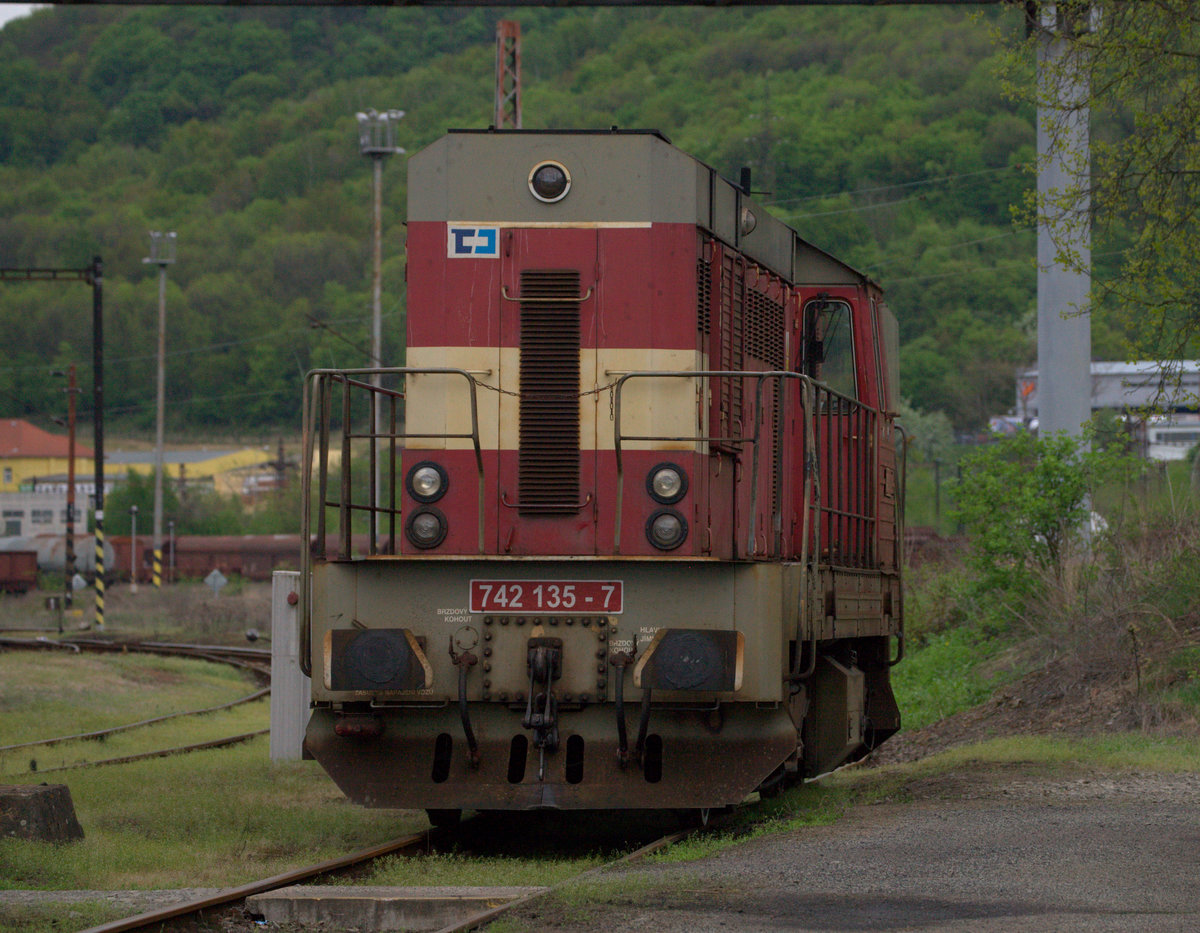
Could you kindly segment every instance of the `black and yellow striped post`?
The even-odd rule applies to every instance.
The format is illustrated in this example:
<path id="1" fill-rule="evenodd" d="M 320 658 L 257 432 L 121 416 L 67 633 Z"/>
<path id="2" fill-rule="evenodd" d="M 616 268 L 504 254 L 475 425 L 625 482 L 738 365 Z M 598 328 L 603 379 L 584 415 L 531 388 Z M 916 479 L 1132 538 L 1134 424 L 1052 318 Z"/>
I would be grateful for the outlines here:
<path id="1" fill-rule="evenodd" d="M 93 286 L 93 416 L 94 421 L 93 450 L 94 474 L 94 519 L 96 546 L 95 572 L 96 604 L 95 624 L 98 629 L 104 629 L 104 535 L 103 531 L 105 482 L 104 477 L 104 436 L 103 423 L 104 405 L 103 382 L 103 266 L 100 256 L 95 256 L 88 275 Z"/>
<path id="2" fill-rule="evenodd" d="M 162 572 L 162 550 L 160 546 L 155 546 L 153 553 L 153 559 L 152 580 L 153 586 L 157 589 L 161 588 Z"/>
<path id="3" fill-rule="evenodd" d="M 104 537 L 101 525 L 103 512 L 97 512 L 95 539 L 96 544 L 95 563 L 95 627 L 102 630 L 104 623 L 104 610 L 105 588 L 104 575 L 105 571 L 104 562 Z"/>

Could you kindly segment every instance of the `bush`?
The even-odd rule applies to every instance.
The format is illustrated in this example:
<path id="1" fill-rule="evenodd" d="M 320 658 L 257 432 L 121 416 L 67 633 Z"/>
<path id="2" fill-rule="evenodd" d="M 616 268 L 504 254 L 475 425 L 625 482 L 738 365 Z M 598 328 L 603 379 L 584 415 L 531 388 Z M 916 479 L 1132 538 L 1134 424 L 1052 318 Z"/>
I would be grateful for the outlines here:
<path id="1" fill-rule="evenodd" d="M 1039 437 L 1024 432 L 980 449 L 963 458 L 961 478 L 954 483 L 955 516 L 971 538 L 968 562 L 977 575 L 975 587 L 978 593 L 1005 594 L 1017 597 L 1033 595 L 1046 577 L 1061 582 L 1069 557 L 1087 544 L 1098 530 L 1092 503 L 1101 486 L 1138 468 L 1129 455 L 1118 449 L 1088 450 L 1086 442 L 1061 434 Z"/>

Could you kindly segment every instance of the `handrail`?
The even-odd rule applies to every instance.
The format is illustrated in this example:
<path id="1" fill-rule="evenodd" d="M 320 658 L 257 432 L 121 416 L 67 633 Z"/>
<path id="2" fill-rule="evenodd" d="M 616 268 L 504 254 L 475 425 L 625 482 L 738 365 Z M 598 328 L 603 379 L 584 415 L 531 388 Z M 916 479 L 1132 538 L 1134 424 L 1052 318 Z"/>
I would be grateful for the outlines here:
<path id="1" fill-rule="evenodd" d="M 575 297 L 536 297 L 510 296 L 507 291 L 507 285 L 501 285 L 501 295 L 504 300 L 516 303 L 581 303 L 587 300 L 592 295 L 594 287 L 590 285 L 584 295 Z"/>
<path id="2" fill-rule="evenodd" d="M 903 581 L 904 569 L 904 552 L 907 486 L 907 455 L 910 439 L 907 432 L 901 424 L 893 420 L 893 428 L 900 433 L 902 441 L 900 463 L 901 469 L 898 500 L 898 517 L 895 534 L 897 545 L 896 567 L 899 577 Z M 902 585 L 899 589 L 899 626 L 897 650 L 897 657 L 888 660 L 888 667 L 895 666 L 903 659 L 905 651 L 904 612 L 904 589 Z"/>
<path id="3" fill-rule="evenodd" d="M 346 560 L 351 552 L 349 511 L 370 510 L 373 521 L 379 509 L 372 494 L 370 505 L 357 505 L 352 502 L 349 467 L 350 442 L 355 439 L 369 439 L 374 450 L 377 439 L 384 438 L 399 441 L 410 439 L 470 439 L 475 456 L 478 487 L 478 547 L 481 554 L 485 549 L 485 480 L 478 412 L 478 380 L 469 371 L 451 367 L 380 367 L 345 369 L 315 369 L 306 374 L 304 402 L 307 420 L 313 423 L 306 437 L 304 481 L 304 529 L 308 534 L 312 520 L 310 500 L 313 449 L 319 421 L 320 442 L 318 451 L 319 507 L 317 538 L 323 544 L 325 540 L 325 509 L 328 504 L 327 493 L 329 429 L 329 387 L 340 382 L 344 387 L 341 439 L 343 463 L 341 492 L 337 505 L 341 514 L 339 525 L 339 557 Z M 378 386 L 362 377 L 389 376 L 406 377 L 413 375 L 450 375 L 463 377 L 469 385 L 470 430 L 466 432 L 419 433 L 395 431 L 395 402 L 405 396 L 403 392 Z M 355 432 L 351 426 L 350 389 L 369 393 L 372 403 L 371 429 L 366 432 Z M 374 414 L 376 399 L 381 396 L 391 401 L 392 407 L 390 432 L 379 432 Z M 394 474 L 389 510 L 393 526 L 395 519 Z M 302 569 L 307 573 L 311 568 L 311 560 L 302 561 Z M 322 410 L 318 413 L 315 398 L 320 400 Z"/>
<path id="4" fill-rule="evenodd" d="M 758 475 L 763 412 L 762 395 L 766 380 L 795 380 L 804 388 L 805 410 L 815 412 L 817 390 L 840 404 L 847 403 L 877 419 L 883 415 L 879 409 L 837 391 L 805 374 L 782 370 L 646 370 L 626 372 L 613 384 L 614 443 L 617 471 L 617 505 L 614 526 L 614 549 L 619 554 L 622 528 L 624 481 L 623 442 L 630 441 L 683 441 L 697 443 L 748 443 L 752 445 L 751 477 L 756 480 Z M 726 378 L 752 378 L 756 380 L 754 432 L 748 436 L 662 435 L 624 435 L 621 429 L 623 390 L 627 381 L 636 378 L 678 378 L 701 379 Z M 777 498 L 780 508 L 772 512 L 772 528 L 775 533 L 775 549 L 778 554 L 782 548 L 782 470 L 777 468 L 775 477 Z M 752 482 L 747 544 L 748 554 L 756 553 L 758 483 Z M 788 393 L 781 392 L 779 404 L 781 408 L 775 439 L 775 457 L 782 457 L 782 442 Z M 833 513 L 836 509 L 823 507 L 818 500 L 812 500 L 814 508 Z"/>
<path id="5" fill-rule="evenodd" d="M 728 371 L 718 370 L 672 371 L 649 370 L 625 372 L 613 385 L 613 408 L 615 456 L 617 468 L 617 499 L 616 506 L 614 551 L 620 554 L 624 483 L 622 440 L 643 441 L 685 441 L 715 443 L 756 443 L 756 437 L 686 436 L 624 436 L 621 431 L 622 393 L 625 383 L 631 379 L 672 377 L 683 378 L 718 377 L 723 376 L 756 377 L 762 374 L 755 371 Z"/>

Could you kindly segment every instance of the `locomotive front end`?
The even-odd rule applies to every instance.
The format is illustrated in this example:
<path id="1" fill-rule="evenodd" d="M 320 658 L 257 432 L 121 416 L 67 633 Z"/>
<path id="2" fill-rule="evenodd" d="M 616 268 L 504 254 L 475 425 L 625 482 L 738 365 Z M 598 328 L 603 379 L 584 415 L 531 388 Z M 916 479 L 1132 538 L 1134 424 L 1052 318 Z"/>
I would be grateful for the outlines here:
<path id="1" fill-rule="evenodd" d="M 311 373 L 306 388 L 306 532 L 312 536 L 302 595 L 304 656 L 311 670 L 313 710 L 305 745 L 351 799 L 366 805 L 435 810 L 561 808 L 711 808 L 737 803 L 758 786 L 859 756 L 899 725 L 887 678 L 890 639 L 900 634 L 893 440 L 880 389 L 835 397 L 799 365 L 806 338 L 795 234 L 756 210 L 745 193 L 652 132 L 563 133 L 459 131 L 423 150 L 409 162 L 407 365 L 378 371 L 330 370 Z M 862 281 L 832 261 L 816 261 L 815 269 L 858 303 Z M 840 489 L 815 482 L 825 443 L 827 470 L 846 474 Z"/>

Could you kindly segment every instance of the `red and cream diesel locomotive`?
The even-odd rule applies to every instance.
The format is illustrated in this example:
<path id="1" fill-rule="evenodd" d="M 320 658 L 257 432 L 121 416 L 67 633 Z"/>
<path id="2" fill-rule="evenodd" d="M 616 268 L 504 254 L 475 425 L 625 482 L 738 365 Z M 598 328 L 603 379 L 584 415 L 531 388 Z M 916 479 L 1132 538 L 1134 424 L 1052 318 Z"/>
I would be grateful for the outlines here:
<path id="1" fill-rule="evenodd" d="M 352 800 L 369 806 L 426 808 L 438 816 L 468 808 L 714 808 L 863 756 L 900 727 L 888 673 L 903 651 L 900 550 L 903 480 L 898 428 L 897 327 L 875 282 L 801 239 L 733 184 L 652 131 L 452 131 L 409 162 L 407 365 L 389 370 L 316 370 L 305 385 L 305 534 L 314 536 L 301 587 L 301 659 L 312 677 L 312 714 L 304 745 Z"/>

